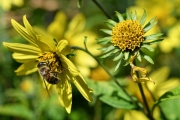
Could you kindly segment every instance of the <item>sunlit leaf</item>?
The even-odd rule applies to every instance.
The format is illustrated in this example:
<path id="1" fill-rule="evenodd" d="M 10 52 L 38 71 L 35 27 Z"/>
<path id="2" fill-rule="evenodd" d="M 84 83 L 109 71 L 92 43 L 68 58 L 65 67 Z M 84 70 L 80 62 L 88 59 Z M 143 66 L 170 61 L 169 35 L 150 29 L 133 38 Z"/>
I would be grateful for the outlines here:
<path id="1" fill-rule="evenodd" d="M 153 109 L 159 104 L 165 101 L 174 99 L 179 98 L 180 100 L 180 86 L 176 87 L 176 88 L 172 90 L 167 92 L 160 97 L 155 103 L 153 107 Z"/>
<path id="2" fill-rule="evenodd" d="M 142 26 L 145 22 L 146 20 L 146 11 L 144 9 L 144 12 L 141 18 L 140 23 Z"/>
<path id="3" fill-rule="evenodd" d="M 99 99 L 103 102 L 115 108 L 130 109 L 136 109 L 136 107 L 131 101 L 131 100 L 124 91 L 120 88 L 119 87 L 114 81 L 102 82 L 95 82 L 91 80 L 87 80 L 88 85 L 94 90 L 95 91 L 93 91 L 95 95 L 99 96 Z"/>
<path id="4" fill-rule="evenodd" d="M 102 31 L 107 34 L 111 35 L 112 33 L 112 31 L 107 29 L 99 29 Z"/>
<path id="5" fill-rule="evenodd" d="M 145 55 L 142 57 L 152 64 L 154 64 L 154 62 L 150 56 L 146 55 Z"/>

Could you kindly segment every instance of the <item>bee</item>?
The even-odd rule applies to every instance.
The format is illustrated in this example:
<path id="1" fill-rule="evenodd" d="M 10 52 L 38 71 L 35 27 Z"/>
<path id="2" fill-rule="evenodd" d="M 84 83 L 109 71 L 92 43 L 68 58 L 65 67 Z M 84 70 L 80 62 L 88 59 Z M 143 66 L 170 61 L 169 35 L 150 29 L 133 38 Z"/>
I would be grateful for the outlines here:
<path id="1" fill-rule="evenodd" d="M 58 72 L 51 72 L 51 71 L 47 63 L 45 62 L 39 62 L 37 66 L 38 68 L 39 73 L 42 77 L 42 78 L 48 82 L 48 83 L 53 84 L 58 84 L 60 80 L 57 78 Z"/>

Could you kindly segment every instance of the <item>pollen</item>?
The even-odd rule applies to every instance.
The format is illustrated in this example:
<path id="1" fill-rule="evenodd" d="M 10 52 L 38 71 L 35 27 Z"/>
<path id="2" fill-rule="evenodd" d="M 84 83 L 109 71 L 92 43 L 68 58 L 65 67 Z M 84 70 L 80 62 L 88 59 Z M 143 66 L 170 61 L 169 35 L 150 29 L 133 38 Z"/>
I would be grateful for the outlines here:
<path id="1" fill-rule="evenodd" d="M 36 60 L 36 62 L 43 62 L 47 63 L 47 65 L 49 68 L 51 72 L 56 72 L 54 73 L 58 72 L 61 72 L 62 68 L 62 63 L 61 65 L 62 62 L 60 60 L 58 55 L 54 52 L 43 52 L 45 53 L 41 53 L 40 55 Z"/>
<path id="2" fill-rule="evenodd" d="M 145 34 L 144 30 L 143 30 L 141 25 L 140 24 L 137 20 L 133 21 L 134 20 L 125 20 L 127 21 L 120 22 L 113 27 L 112 34 L 112 38 L 111 42 L 115 45 L 113 46 L 118 46 L 122 51 L 126 50 L 130 50 L 135 51 L 133 50 L 137 47 L 141 47 L 140 46 L 144 39 L 143 35 Z"/>

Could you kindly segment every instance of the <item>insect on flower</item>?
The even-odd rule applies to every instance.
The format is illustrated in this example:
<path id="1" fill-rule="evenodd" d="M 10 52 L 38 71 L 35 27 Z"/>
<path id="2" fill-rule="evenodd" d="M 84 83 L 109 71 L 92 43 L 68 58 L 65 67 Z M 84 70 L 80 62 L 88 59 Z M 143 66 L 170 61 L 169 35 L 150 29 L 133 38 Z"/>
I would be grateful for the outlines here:
<path id="1" fill-rule="evenodd" d="M 86 82 L 80 72 L 73 63 L 67 56 L 71 53 L 71 49 L 67 40 L 61 39 L 57 41 L 53 41 L 53 39 L 49 39 L 48 37 L 40 35 L 35 31 L 34 30 L 28 21 L 26 17 L 24 14 L 23 19 L 24 26 L 21 25 L 13 19 L 12 18 L 11 22 L 16 31 L 30 43 L 31 44 L 13 43 L 9 43 L 3 42 L 3 45 L 10 50 L 14 52 L 13 54 L 14 58 L 15 59 L 22 64 L 15 72 L 19 75 L 26 75 L 30 74 L 38 70 L 41 77 L 42 76 L 44 84 L 49 95 L 49 93 L 47 87 L 48 84 L 48 89 L 51 85 L 55 85 L 57 90 L 58 96 L 59 99 L 62 106 L 65 107 L 66 111 L 69 113 L 71 112 L 72 102 L 72 91 L 71 82 L 75 84 L 75 85 L 86 100 L 87 99 L 91 103 L 92 99 L 91 95 L 92 89 L 89 88 Z"/>
<path id="2" fill-rule="evenodd" d="M 50 67 L 48 67 L 48 63 L 44 62 L 39 62 L 37 66 L 38 68 L 39 73 L 42 77 L 44 79 L 49 83 L 52 84 L 58 84 L 60 80 L 57 78 L 57 76 L 58 72 L 51 72 Z"/>

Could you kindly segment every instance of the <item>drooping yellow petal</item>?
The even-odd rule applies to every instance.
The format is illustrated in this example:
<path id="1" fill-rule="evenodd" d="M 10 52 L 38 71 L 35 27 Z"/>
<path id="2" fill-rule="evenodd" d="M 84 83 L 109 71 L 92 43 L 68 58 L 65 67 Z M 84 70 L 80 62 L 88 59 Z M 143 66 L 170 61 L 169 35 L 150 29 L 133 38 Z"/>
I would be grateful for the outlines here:
<path id="1" fill-rule="evenodd" d="M 36 55 L 42 51 L 38 48 L 34 46 L 25 44 L 15 43 L 9 43 L 3 42 L 3 45 L 9 49 L 10 51 L 19 53 L 29 55 Z"/>
<path id="2" fill-rule="evenodd" d="M 73 77 L 70 72 L 67 72 L 67 73 L 69 77 L 73 82 L 74 84 L 83 96 L 83 97 L 89 101 L 90 102 L 93 100 L 90 93 L 93 91 L 93 90 L 88 87 L 84 79 L 81 75 L 80 73 L 78 76 Z"/>
<path id="3" fill-rule="evenodd" d="M 19 34 L 23 37 L 30 43 L 35 46 L 37 46 L 36 42 L 34 41 L 37 40 L 33 38 L 23 26 L 22 26 L 13 19 L 11 19 L 11 22 L 13 26 Z"/>
<path id="4" fill-rule="evenodd" d="M 74 65 L 68 58 L 63 55 L 61 55 L 61 59 L 62 57 L 61 61 L 64 62 L 62 64 L 66 67 L 64 68 L 68 68 L 70 72 L 73 76 L 76 76 L 80 74 L 80 73 Z"/>
<path id="5" fill-rule="evenodd" d="M 69 54 L 71 50 L 67 40 L 61 40 L 58 42 L 57 49 L 57 53 L 60 57 L 61 54 L 65 55 Z"/>
<path id="6" fill-rule="evenodd" d="M 24 63 L 30 60 L 34 60 L 35 62 L 35 59 L 39 57 L 38 55 L 30 55 L 18 53 L 13 53 L 12 56 L 17 62 Z"/>
<path id="7" fill-rule="evenodd" d="M 59 74 L 58 76 L 60 79 L 60 81 L 57 85 L 58 96 L 61 104 L 65 107 L 67 112 L 69 113 L 71 112 L 72 100 L 72 90 L 71 85 L 65 74 L 61 73 L 63 74 Z"/>
<path id="8" fill-rule="evenodd" d="M 23 64 L 16 70 L 15 71 L 17 75 L 27 75 L 32 73 L 36 71 L 37 71 L 37 66 L 36 68 L 37 64 L 37 62 L 36 64 L 34 60 L 31 60 Z"/>

